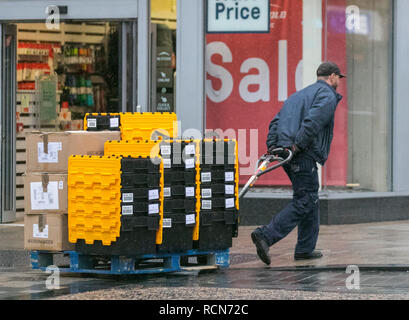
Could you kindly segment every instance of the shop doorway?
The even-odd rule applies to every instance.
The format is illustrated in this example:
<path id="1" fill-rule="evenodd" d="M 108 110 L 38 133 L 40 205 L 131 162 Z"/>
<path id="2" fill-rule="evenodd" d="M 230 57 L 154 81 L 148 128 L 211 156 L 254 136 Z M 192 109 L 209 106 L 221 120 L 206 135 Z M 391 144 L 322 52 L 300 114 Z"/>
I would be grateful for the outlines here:
<path id="1" fill-rule="evenodd" d="M 95 17 L 89 8 L 97 3 L 92 0 L 87 1 L 72 1 L 72 6 L 62 6 L 58 28 L 51 28 L 47 23 L 55 24 L 55 20 L 38 18 L 47 10 L 48 3 L 44 2 L 44 8 L 39 8 L 38 1 L 30 15 L 21 19 L 14 16 L 18 9 L 10 10 L 9 20 L 4 17 L 8 10 L 3 10 L 0 23 L 1 36 L 0 65 L 2 73 L 0 82 L 1 140 L 0 150 L 1 164 L 0 223 L 12 222 L 22 218 L 24 214 L 24 186 L 23 177 L 26 167 L 26 156 L 25 135 L 32 130 L 54 131 L 82 130 L 84 115 L 89 112 L 122 112 L 137 111 L 137 33 L 138 27 L 137 10 L 129 7 L 126 13 L 119 3 L 104 2 L 103 17 L 100 10 Z M 21 2 L 9 1 L 10 5 L 20 6 Z M 81 5 L 82 11 L 77 10 L 77 5 Z"/>

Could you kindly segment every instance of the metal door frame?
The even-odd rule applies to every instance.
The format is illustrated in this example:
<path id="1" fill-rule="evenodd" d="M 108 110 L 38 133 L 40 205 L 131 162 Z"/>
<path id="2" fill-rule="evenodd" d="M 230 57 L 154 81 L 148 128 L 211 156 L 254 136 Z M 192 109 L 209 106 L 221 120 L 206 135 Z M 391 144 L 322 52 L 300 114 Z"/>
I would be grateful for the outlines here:
<path id="1" fill-rule="evenodd" d="M 16 220 L 16 128 L 16 70 L 17 48 L 17 40 L 16 29 L 6 25 L 0 23 L 0 69 L 1 73 L 0 78 L 0 157 L 1 164 L 0 171 L 0 223 L 13 222 Z M 14 36 L 11 43 L 12 49 L 10 60 L 14 62 L 11 67 L 10 73 L 5 72 L 7 67 L 4 54 L 5 50 L 3 46 L 4 42 L 4 36 L 10 31 Z M 9 150 L 5 150 L 4 145 L 9 138 Z M 4 173 L 7 172 L 11 180 L 6 181 L 7 175 Z M 8 197 L 9 199 L 8 207 L 6 208 L 6 203 Z M 3 90 L 8 91 L 3 93 Z M 8 154 L 5 152 L 11 152 Z"/>

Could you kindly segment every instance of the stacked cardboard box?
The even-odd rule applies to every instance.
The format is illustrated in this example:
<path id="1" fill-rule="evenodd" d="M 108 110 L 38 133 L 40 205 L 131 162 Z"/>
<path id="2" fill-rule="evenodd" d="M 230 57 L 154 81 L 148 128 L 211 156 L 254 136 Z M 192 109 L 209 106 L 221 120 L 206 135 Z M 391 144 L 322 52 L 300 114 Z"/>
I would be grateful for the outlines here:
<path id="1" fill-rule="evenodd" d="M 91 132 L 83 131 L 74 131 L 72 132 L 32 132 L 26 136 L 27 146 L 26 172 L 24 178 L 25 220 L 25 249 L 32 250 L 64 251 L 73 250 L 75 246 L 68 242 L 68 187 L 67 183 L 68 159 L 71 155 L 104 155 L 104 143 L 109 140 L 120 140 L 120 132 L 110 131 Z"/>

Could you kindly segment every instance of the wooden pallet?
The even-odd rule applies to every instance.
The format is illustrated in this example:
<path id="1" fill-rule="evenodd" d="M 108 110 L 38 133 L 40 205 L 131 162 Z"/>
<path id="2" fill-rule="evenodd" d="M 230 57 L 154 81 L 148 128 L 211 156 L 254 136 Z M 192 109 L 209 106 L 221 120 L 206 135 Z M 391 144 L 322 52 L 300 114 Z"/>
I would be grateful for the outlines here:
<path id="1" fill-rule="evenodd" d="M 46 271 L 47 267 L 53 265 L 53 261 L 54 255 L 63 253 L 69 255 L 70 261 L 69 267 L 58 268 L 61 273 L 80 273 L 103 274 L 119 275 L 134 274 L 152 274 L 176 272 L 186 271 L 205 270 L 229 267 L 229 249 L 224 250 L 210 251 L 190 250 L 184 253 L 162 254 L 154 254 L 134 256 L 130 257 L 118 256 L 103 257 L 97 256 L 80 254 L 74 251 L 59 252 L 37 251 L 31 251 L 31 263 L 32 269 Z M 187 263 L 189 257 L 197 257 L 198 264 Z"/>

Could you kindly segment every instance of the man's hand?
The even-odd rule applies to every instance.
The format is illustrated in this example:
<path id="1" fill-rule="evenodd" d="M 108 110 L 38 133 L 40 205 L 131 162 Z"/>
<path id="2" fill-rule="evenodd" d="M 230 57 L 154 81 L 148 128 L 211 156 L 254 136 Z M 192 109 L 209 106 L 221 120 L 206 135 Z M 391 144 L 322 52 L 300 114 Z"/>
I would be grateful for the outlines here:
<path id="1" fill-rule="evenodd" d="M 293 156 L 294 156 L 301 152 L 301 151 L 297 145 L 295 144 L 293 144 L 290 149 L 291 149 L 291 150 L 293 154 Z"/>

